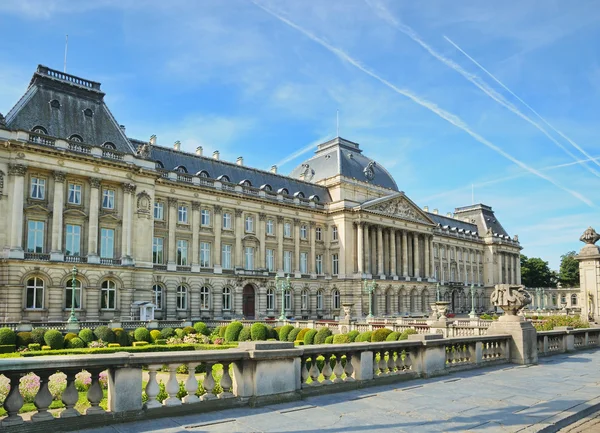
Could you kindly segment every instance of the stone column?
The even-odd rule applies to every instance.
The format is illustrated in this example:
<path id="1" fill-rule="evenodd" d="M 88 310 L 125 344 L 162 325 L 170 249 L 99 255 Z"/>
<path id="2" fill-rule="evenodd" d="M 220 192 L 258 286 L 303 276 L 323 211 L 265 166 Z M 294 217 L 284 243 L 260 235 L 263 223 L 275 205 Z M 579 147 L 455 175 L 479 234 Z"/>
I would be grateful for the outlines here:
<path id="1" fill-rule="evenodd" d="M 135 184 L 127 183 L 123 185 L 124 195 L 123 225 L 122 244 L 122 249 L 121 253 L 122 259 L 122 264 L 128 265 L 129 264 L 133 264 L 132 250 L 133 218 L 133 204 L 136 188 Z"/>
<path id="2" fill-rule="evenodd" d="M 521 284 L 521 271 L 520 254 L 517 254 L 516 261 L 516 284 Z"/>
<path id="3" fill-rule="evenodd" d="M 24 181 L 24 177 L 27 171 L 27 166 L 19 164 L 11 164 L 10 163 L 8 173 L 14 177 L 13 184 L 13 190 L 11 199 L 12 203 L 11 232 L 10 236 L 11 242 L 11 247 L 9 255 L 10 258 L 16 258 L 20 259 L 24 258 L 23 241 L 23 227 Z"/>
<path id="4" fill-rule="evenodd" d="M 294 225 L 294 268 L 293 270 L 295 274 L 299 274 L 297 276 L 298 279 L 300 276 L 300 219 L 293 219 Z"/>
<path id="5" fill-rule="evenodd" d="M 382 228 L 381 226 L 377 226 L 377 247 L 376 245 L 377 251 L 377 271 L 378 275 L 382 276 L 384 275 L 383 256 L 383 239 Z"/>
<path id="6" fill-rule="evenodd" d="M 463 250 L 462 256 L 463 258 L 463 282 L 466 284 L 464 285 L 468 284 L 467 264 L 467 257 L 465 257 L 465 251 L 467 250 Z"/>
<path id="7" fill-rule="evenodd" d="M 513 284 L 517 284 L 516 269 L 517 257 L 516 255 L 512 255 L 511 266 L 511 281 Z"/>
<path id="8" fill-rule="evenodd" d="M 263 269 L 267 269 L 266 262 L 266 246 L 265 233 L 266 227 L 265 229 L 266 213 L 259 213 L 259 219 L 257 227 L 257 236 L 259 240 L 259 245 L 256 258 L 257 262 L 257 268 Z"/>
<path id="9" fill-rule="evenodd" d="M 362 222 L 356 222 L 357 230 L 357 272 L 362 275 L 364 272 L 364 230 Z"/>
<path id="10" fill-rule="evenodd" d="M 242 239 L 244 230 L 243 215 L 243 211 L 240 209 L 235 209 L 235 250 L 234 267 L 243 267 Z"/>
<path id="11" fill-rule="evenodd" d="M 177 214 L 177 199 L 174 197 L 169 197 L 168 200 L 168 253 L 167 270 L 176 270 L 176 236 Z"/>
<path id="12" fill-rule="evenodd" d="M 414 273 L 416 278 L 420 278 L 420 262 L 419 241 L 419 237 L 418 233 L 414 233 L 413 236 L 413 253 L 414 269 Z"/>
<path id="13" fill-rule="evenodd" d="M 502 272 L 502 253 L 499 251 L 496 252 L 497 258 L 498 275 L 498 279 L 497 283 L 499 284 L 501 284 L 503 283 Z"/>
<path id="14" fill-rule="evenodd" d="M 87 255 L 88 263 L 100 263 L 98 246 L 99 234 L 98 220 L 99 214 L 99 197 L 100 179 L 96 178 L 89 178 L 90 188 L 89 224 L 88 231 L 88 244 Z"/>
<path id="15" fill-rule="evenodd" d="M 64 188 L 65 173 L 58 171 L 53 172 L 54 178 L 54 195 L 52 215 L 52 243 L 50 260 L 54 261 L 63 261 L 64 257 L 62 245 L 63 233 Z"/>
<path id="16" fill-rule="evenodd" d="M 424 239 L 424 266 L 423 277 L 427 280 L 430 276 L 430 249 L 429 236 L 425 234 Z"/>
<path id="17" fill-rule="evenodd" d="M 309 260 L 308 269 L 310 274 L 316 274 L 316 224 L 314 221 L 310 221 L 309 225 L 310 229 L 309 235 L 310 237 L 310 247 Z"/>
<path id="18" fill-rule="evenodd" d="M 213 226 L 214 230 L 214 235 L 213 258 L 213 267 L 214 273 L 222 273 L 222 265 L 221 261 L 222 247 L 221 242 L 222 220 L 222 207 L 217 204 L 214 208 L 214 222 Z M 200 223 L 200 218 L 198 221 L 198 226 Z"/>
<path id="19" fill-rule="evenodd" d="M 191 252 L 192 250 L 191 264 L 192 272 L 200 272 L 199 255 L 199 239 L 200 217 L 200 203 L 196 201 L 192 201 L 192 216 L 191 220 L 192 230 L 192 245 Z M 216 225 L 217 217 L 215 214 L 214 222 Z"/>
<path id="20" fill-rule="evenodd" d="M 393 277 L 397 276 L 397 264 L 396 243 L 396 229 L 390 229 L 390 275 Z"/>
<path id="21" fill-rule="evenodd" d="M 369 231 L 370 227 L 365 223 L 363 228 L 364 238 L 364 269 L 366 274 L 371 274 L 371 261 L 370 246 Z"/>
<path id="22" fill-rule="evenodd" d="M 402 232 L 402 274 L 405 278 L 409 276 L 408 265 L 408 246 L 407 233 L 404 229 Z"/>
<path id="23" fill-rule="evenodd" d="M 277 256 L 277 262 L 276 266 L 277 272 L 282 273 L 284 268 L 283 263 L 283 250 L 284 228 L 284 218 L 281 216 L 277 216 L 277 233 L 278 231 L 277 239 L 278 243 Z M 325 268 L 324 271 L 325 273 Z"/>
<path id="24" fill-rule="evenodd" d="M 429 251 L 430 261 L 429 276 L 433 278 L 434 273 L 435 263 L 434 255 L 433 240 L 433 236 L 432 234 L 429 238 L 430 247 Z"/>

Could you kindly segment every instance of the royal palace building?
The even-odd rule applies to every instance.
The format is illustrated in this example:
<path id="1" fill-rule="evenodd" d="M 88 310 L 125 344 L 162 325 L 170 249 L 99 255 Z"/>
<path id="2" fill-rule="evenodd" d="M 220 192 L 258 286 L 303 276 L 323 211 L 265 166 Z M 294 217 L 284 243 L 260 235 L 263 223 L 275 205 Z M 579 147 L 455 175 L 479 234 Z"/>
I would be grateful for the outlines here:
<path id="1" fill-rule="evenodd" d="M 363 288 L 364 279 L 376 281 L 372 307 L 378 316 L 425 315 L 438 296 L 450 301 L 454 312 L 470 311 L 472 299 L 478 311 L 488 309 L 490 289 L 497 283 L 520 283 L 520 245 L 516 236 L 510 238 L 490 207 L 482 204 L 456 208 L 454 214 L 441 215 L 418 207 L 399 187 L 383 166 L 364 155 L 360 145 L 339 137 L 319 145 L 315 154 L 287 175 L 279 174 L 275 165 L 268 171 L 245 166 L 241 156 L 235 163 L 221 160 L 218 152 L 204 156 L 200 146 L 193 154 L 181 150 L 179 142 L 163 148 L 154 135 L 147 141 L 130 138 L 105 105 L 101 84 L 39 66 L 23 96 L 0 122 L 0 320 L 5 321 L 65 321 L 73 305 L 80 321 L 130 320 L 136 316 L 134 305 L 151 302 L 157 319 L 248 318 L 278 317 L 283 299 L 287 317 L 316 319 L 338 317 L 342 303 L 353 303 L 355 317 L 367 315 L 369 299 Z M 275 277 L 290 277 L 291 288 L 279 293 L 275 286 Z"/>

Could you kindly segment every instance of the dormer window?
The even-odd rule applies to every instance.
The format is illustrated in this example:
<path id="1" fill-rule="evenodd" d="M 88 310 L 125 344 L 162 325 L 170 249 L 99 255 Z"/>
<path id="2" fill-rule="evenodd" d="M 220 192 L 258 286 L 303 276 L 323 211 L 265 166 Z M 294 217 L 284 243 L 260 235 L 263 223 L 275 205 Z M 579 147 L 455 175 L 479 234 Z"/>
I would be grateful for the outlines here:
<path id="1" fill-rule="evenodd" d="M 222 175 L 218 177 L 217 180 L 224 182 L 230 182 L 230 181 L 229 177 L 225 175 Z"/>
<path id="2" fill-rule="evenodd" d="M 162 162 L 160 161 L 156 161 L 155 163 L 155 167 L 157 168 L 164 169 L 164 166 Z"/>
<path id="3" fill-rule="evenodd" d="M 245 187 L 249 187 L 251 186 L 251 182 L 248 180 L 244 180 L 240 182 L 240 186 L 241 185 Z"/>
<path id="4" fill-rule="evenodd" d="M 90 118 L 93 117 L 93 111 L 89 108 L 88 108 L 84 110 L 84 114 L 85 116 Z"/>
<path id="5" fill-rule="evenodd" d="M 60 102 L 58 100 L 54 99 L 50 101 L 50 104 L 51 108 L 60 109 Z"/>
<path id="6" fill-rule="evenodd" d="M 106 142 L 101 146 L 104 148 L 109 149 L 116 150 L 116 147 L 114 143 L 110 142 Z"/>
<path id="7" fill-rule="evenodd" d="M 185 166 L 182 165 L 175 167 L 175 171 L 181 173 L 187 173 L 187 170 Z"/>
<path id="8" fill-rule="evenodd" d="M 267 184 L 265 184 L 261 186 L 260 189 L 261 190 L 269 192 L 273 191 L 272 190 L 272 189 L 271 185 Z"/>
<path id="9" fill-rule="evenodd" d="M 285 188 L 280 188 L 277 192 L 279 193 L 277 194 L 285 195 L 289 195 L 289 191 Z"/>
<path id="10" fill-rule="evenodd" d="M 208 172 L 204 170 L 203 170 L 199 172 L 198 171 L 197 176 L 204 178 L 209 178 L 210 176 Z"/>
<path id="11" fill-rule="evenodd" d="M 69 141 L 81 143 L 83 142 L 83 138 L 80 135 L 74 134 L 69 137 Z"/>
<path id="12" fill-rule="evenodd" d="M 309 200 L 313 202 L 318 203 L 320 200 L 319 196 L 315 195 L 311 195 L 309 198 Z"/>
<path id="13" fill-rule="evenodd" d="M 34 128 L 32 128 L 32 132 L 39 134 L 47 135 L 47 131 L 44 127 L 37 125 L 39 126 L 34 126 Z"/>
<path id="14" fill-rule="evenodd" d="M 303 198 L 305 197 L 304 193 L 300 192 L 296 192 L 295 194 L 294 192 L 294 198 Z"/>

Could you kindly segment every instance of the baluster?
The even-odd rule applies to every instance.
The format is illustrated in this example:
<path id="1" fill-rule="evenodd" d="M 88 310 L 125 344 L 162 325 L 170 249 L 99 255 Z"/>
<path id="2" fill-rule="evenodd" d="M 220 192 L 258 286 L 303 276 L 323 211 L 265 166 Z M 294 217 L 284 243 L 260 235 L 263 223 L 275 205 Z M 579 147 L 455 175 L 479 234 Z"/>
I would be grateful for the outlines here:
<path id="1" fill-rule="evenodd" d="M 220 383 L 222 390 L 222 392 L 218 394 L 218 398 L 220 399 L 233 397 L 233 393 L 231 391 L 232 384 L 232 380 L 229 373 L 229 369 L 230 363 L 225 361 L 222 365 L 223 365 L 223 374 Z"/>
<path id="2" fill-rule="evenodd" d="M 205 394 L 201 395 L 201 400 L 204 401 L 209 400 L 216 399 L 216 396 L 212 393 L 215 386 L 215 383 L 212 370 L 213 364 L 208 362 L 205 364 L 206 368 L 206 372 L 205 377 L 203 382 L 203 386 L 205 390 Z"/>
<path id="3" fill-rule="evenodd" d="M 310 376 L 309 371 L 307 367 L 308 357 L 304 356 L 301 359 L 301 371 L 302 385 L 307 384 L 307 381 Z"/>
<path id="4" fill-rule="evenodd" d="M 379 375 L 379 362 L 377 359 L 378 351 L 374 350 L 373 353 L 373 376 L 375 377 Z"/>
<path id="5" fill-rule="evenodd" d="M 40 378 L 40 388 L 34 399 L 34 404 L 38 411 L 30 419 L 35 422 L 49 420 L 53 420 L 54 416 L 48 412 L 48 409 L 53 400 L 52 396 L 49 390 L 49 376 L 54 372 L 50 371 L 42 371 L 37 374 Z"/>
<path id="6" fill-rule="evenodd" d="M 332 382 L 330 378 L 333 372 L 330 363 L 331 354 L 325 354 L 324 357 L 324 363 L 323 368 L 321 373 L 323 374 L 324 379 L 322 383 L 324 385 L 332 384 Z"/>
<path id="7" fill-rule="evenodd" d="M 159 384 L 156 377 L 157 376 L 157 372 L 161 367 L 161 365 L 148 365 L 148 373 L 149 377 L 148 382 L 145 388 L 145 391 L 148 398 L 147 402 L 144 405 L 144 409 L 150 409 L 155 408 L 162 407 L 162 403 L 156 399 L 160 391 Z"/>
<path id="8" fill-rule="evenodd" d="M 488 359 L 488 354 L 489 348 L 488 350 L 489 344 L 489 342 L 484 342 L 486 341 L 482 342 L 482 360 L 484 360 L 484 361 Z"/>
<path id="9" fill-rule="evenodd" d="M 24 422 L 22 418 L 18 413 L 24 402 L 19 390 L 19 386 L 21 374 L 17 373 L 4 373 L 10 380 L 10 390 L 3 404 L 3 408 L 7 411 L 8 416 L 2 420 L 1 424 L 3 427 L 22 424 Z"/>
<path id="10" fill-rule="evenodd" d="M 392 350 L 388 350 L 388 357 L 387 364 L 388 374 L 394 374 L 396 365 L 396 362 L 394 358 L 394 351 Z"/>
<path id="11" fill-rule="evenodd" d="M 379 367 L 380 371 L 380 375 L 385 375 L 387 371 L 387 362 L 385 358 L 386 351 L 382 351 L 380 352 Z"/>
<path id="12" fill-rule="evenodd" d="M 177 396 L 179 389 L 179 384 L 176 375 L 179 364 L 168 364 L 169 374 L 169 378 L 166 385 L 165 389 L 169 397 L 162 402 L 166 406 L 177 406 L 182 404 L 181 400 Z"/>
<path id="13" fill-rule="evenodd" d="M 69 369 L 63 372 L 67 375 L 67 386 L 65 390 L 62 394 L 62 401 L 66 408 L 60 413 L 60 417 L 64 418 L 80 416 L 80 413 L 74 408 L 77 403 L 79 396 L 78 392 L 75 386 L 75 377 L 78 371 Z"/>
<path id="14" fill-rule="evenodd" d="M 453 362 L 453 346 L 451 345 L 447 346 L 446 347 L 446 360 L 447 364 L 452 364 Z"/>
<path id="15" fill-rule="evenodd" d="M 310 376 L 312 381 L 311 384 L 313 386 L 318 386 L 322 384 L 319 382 L 319 378 L 320 372 L 317 365 L 317 355 L 315 354 L 316 355 L 311 355 L 311 367 L 309 371 Z"/>
<path id="16" fill-rule="evenodd" d="M 404 370 L 408 371 L 412 370 L 412 353 L 408 351 L 404 351 L 406 352 L 403 352 L 404 358 L 403 360 Z"/>
<path id="17" fill-rule="evenodd" d="M 465 344 L 464 347 L 464 361 L 467 362 L 471 362 L 471 350 L 470 345 Z"/>
<path id="18" fill-rule="evenodd" d="M 346 353 L 346 363 L 344 367 L 345 376 L 345 380 L 346 382 L 350 382 L 355 380 L 353 376 L 354 372 L 354 371 L 352 363 L 352 353 Z"/>
<path id="19" fill-rule="evenodd" d="M 395 367 L 397 375 L 398 374 L 402 373 L 404 369 L 403 359 L 403 351 L 399 348 L 396 352 Z"/>
<path id="20" fill-rule="evenodd" d="M 196 367 L 201 363 L 196 362 L 194 363 L 188 363 L 188 377 L 185 383 L 185 387 L 187 394 L 183 399 L 183 403 L 189 404 L 191 403 L 195 403 L 200 401 L 199 397 L 195 394 L 198 389 L 198 382 L 195 375 L 196 371 Z"/>
<path id="21" fill-rule="evenodd" d="M 91 378 L 92 382 L 87 392 L 87 398 L 90 404 L 90 407 L 86 409 L 85 414 L 87 415 L 102 414 L 106 411 L 100 407 L 100 403 L 103 398 L 103 392 L 99 380 L 99 375 L 104 370 L 94 369 L 90 369 Z"/>

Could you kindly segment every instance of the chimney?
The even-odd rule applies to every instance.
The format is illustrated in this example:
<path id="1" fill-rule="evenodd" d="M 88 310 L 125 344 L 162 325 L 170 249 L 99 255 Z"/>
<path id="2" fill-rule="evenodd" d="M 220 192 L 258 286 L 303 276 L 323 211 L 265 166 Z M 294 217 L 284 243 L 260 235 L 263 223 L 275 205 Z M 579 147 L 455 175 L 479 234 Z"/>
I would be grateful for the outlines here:
<path id="1" fill-rule="evenodd" d="M 150 145 L 155 146 L 157 141 L 157 139 L 156 135 L 153 135 L 151 136 L 149 141 Z"/>
<path id="2" fill-rule="evenodd" d="M 439 213 L 438 209 L 434 209 L 433 212 L 433 213 L 437 215 Z"/>
<path id="3" fill-rule="evenodd" d="M 446 215 L 447 217 L 452 218 L 453 216 L 454 215 L 450 212 L 449 211 Z"/>
<path id="4" fill-rule="evenodd" d="M 125 125 L 119 125 L 119 127 L 123 133 L 124 134 L 126 134 L 126 129 Z"/>
<path id="5" fill-rule="evenodd" d="M 198 146 L 196 149 L 196 155 L 201 156 L 203 155 L 203 148 L 202 146 Z"/>
<path id="6" fill-rule="evenodd" d="M 424 206 L 423 209 L 425 212 L 429 212 L 429 207 L 428 206 Z"/>
<path id="7" fill-rule="evenodd" d="M 220 154 L 218 150 L 217 150 L 213 152 L 213 159 L 219 160 L 220 156 Z"/>
<path id="8" fill-rule="evenodd" d="M 177 140 L 176 142 L 175 140 L 174 146 L 174 150 L 179 151 L 180 151 L 181 144 L 179 140 Z"/>
<path id="9" fill-rule="evenodd" d="M 277 165 L 272 165 L 270 171 L 270 172 L 275 173 L 277 173 Z"/>
<path id="10" fill-rule="evenodd" d="M 243 166 L 243 156 L 242 158 L 241 156 L 237 158 L 236 163 L 237 165 L 242 166 Z"/>

